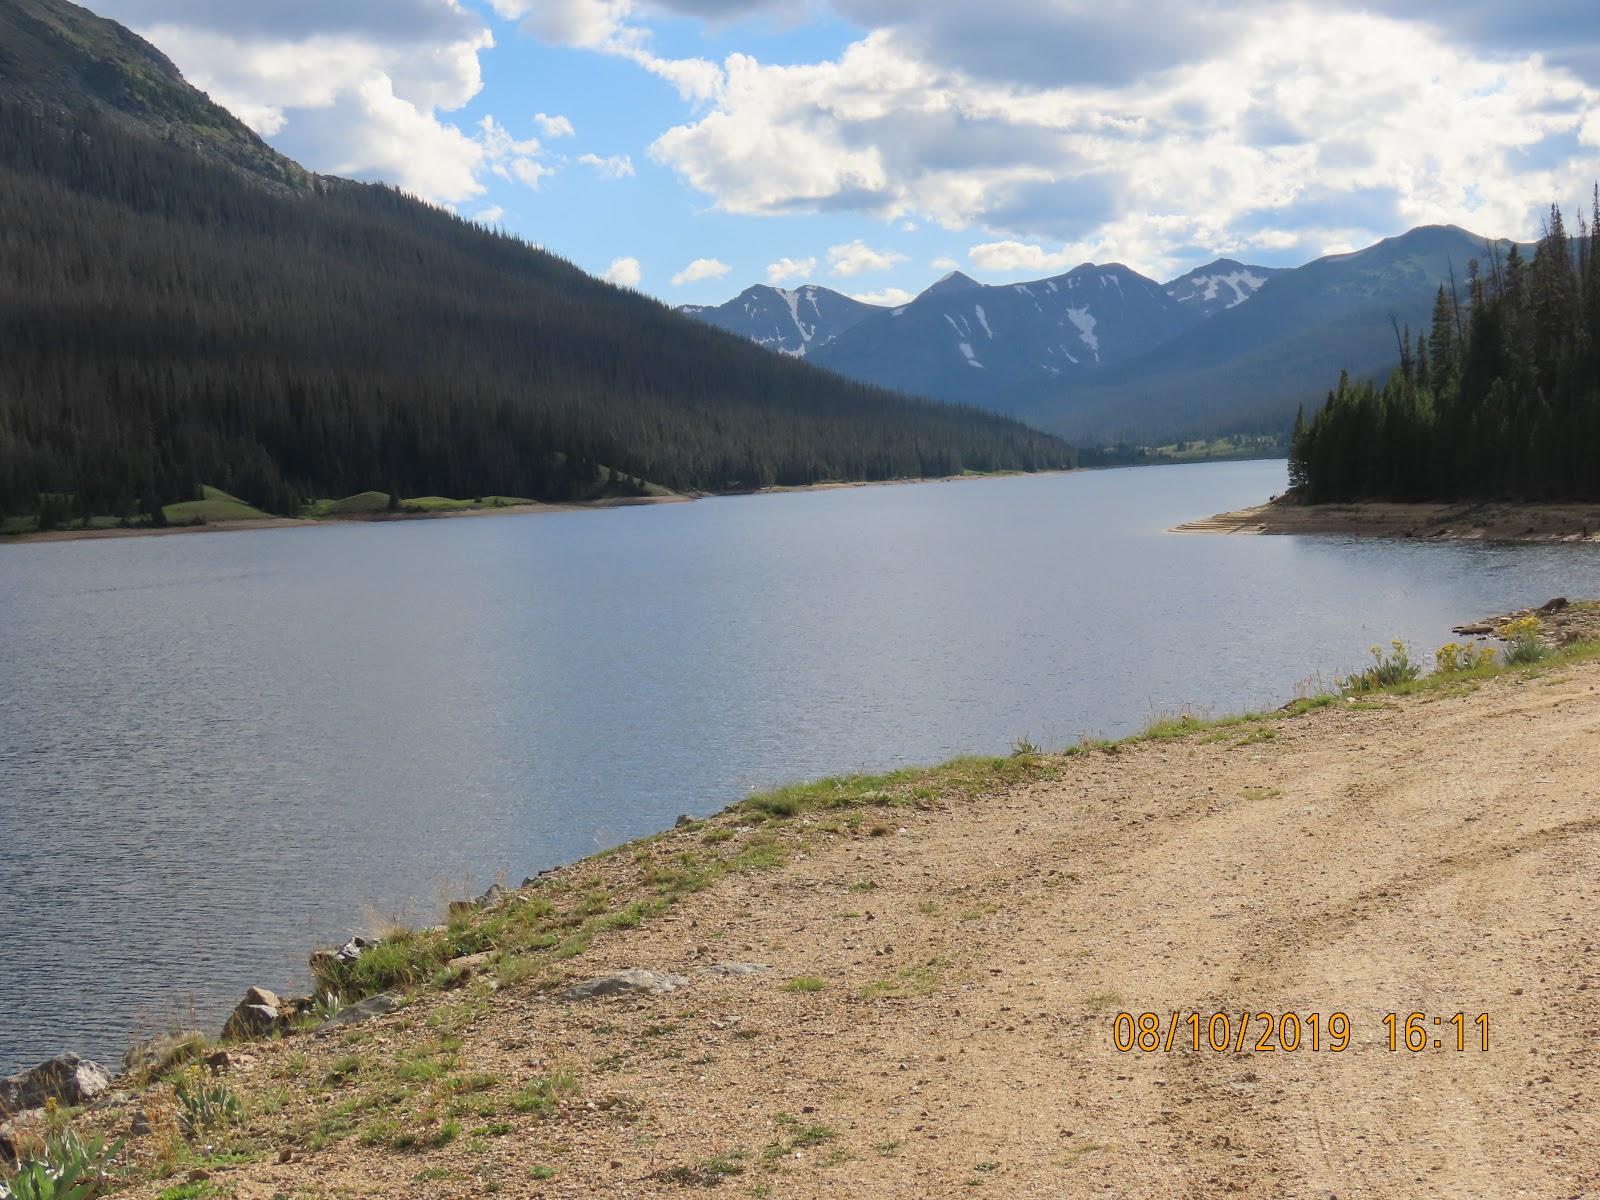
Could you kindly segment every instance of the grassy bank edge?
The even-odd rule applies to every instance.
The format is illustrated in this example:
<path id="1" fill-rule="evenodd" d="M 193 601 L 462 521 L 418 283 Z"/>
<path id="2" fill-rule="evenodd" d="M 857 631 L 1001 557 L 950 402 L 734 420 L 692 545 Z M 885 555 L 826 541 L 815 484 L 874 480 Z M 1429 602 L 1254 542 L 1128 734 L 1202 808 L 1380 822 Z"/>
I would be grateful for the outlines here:
<path id="1" fill-rule="evenodd" d="M 1323 709 L 1382 710 L 1397 696 L 1457 696 L 1502 676 L 1529 677 L 1600 658 L 1599 641 L 1573 644 L 1530 664 L 1489 663 L 1350 693 L 1328 691 L 1296 699 L 1276 709 L 1207 717 L 1188 712 L 1160 716 L 1139 732 L 1115 739 L 1087 739 L 1058 751 L 1045 751 L 1022 740 L 1007 756 L 961 756 L 937 765 L 829 777 L 754 794 L 708 817 L 613 847 L 549 872 L 496 904 L 480 910 L 460 905 L 452 921 L 424 929 L 395 928 L 355 962 L 324 973 L 318 986 L 347 1003 L 381 991 L 447 988 L 457 982 L 448 964 L 464 956 L 489 953 L 503 983 L 542 976 L 543 986 L 557 986 L 571 973 L 567 969 L 533 970 L 518 957 L 545 955 L 551 968 L 581 955 L 605 932 L 637 926 L 726 876 L 780 867 L 812 838 L 830 836 L 883 836 L 893 832 L 888 821 L 898 808 L 927 809 L 971 800 L 1022 783 L 1049 780 L 1074 758 L 1094 754 L 1115 755 L 1143 743 L 1188 738 L 1209 742 L 1239 737 L 1242 744 L 1272 740 L 1277 725 Z M 583 867 L 626 860 L 639 869 L 634 887 L 585 892 L 570 881 Z"/>

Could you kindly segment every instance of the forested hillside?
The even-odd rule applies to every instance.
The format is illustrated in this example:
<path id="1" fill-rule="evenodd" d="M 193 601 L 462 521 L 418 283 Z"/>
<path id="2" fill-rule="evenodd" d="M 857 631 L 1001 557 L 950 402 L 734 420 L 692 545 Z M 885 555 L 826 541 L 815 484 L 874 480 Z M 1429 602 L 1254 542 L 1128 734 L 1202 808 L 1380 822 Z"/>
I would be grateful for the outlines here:
<path id="1" fill-rule="evenodd" d="M 679 316 L 651 300 L 604 284 L 558 258 L 381 187 L 300 174 L 173 73 L 163 90 L 150 83 L 171 65 L 125 30 L 55 0 L 0 0 L 0 456 L 0 514 L 35 511 L 43 493 L 69 497 L 74 511 L 120 514 L 193 495 L 199 484 L 214 485 L 272 511 L 293 512 L 303 499 L 378 488 L 407 495 L 568 497 L 593 482 L 598 464 L 680 490 L 1068 465 L 1070 448 L 1011 421 L 850 384 Z M 204 113 L 202 137 L 176 94 Z M 6 69 L 27 54 L 27 72 Z"/>
<path id="2" fill-rule="evenodd" d="M 1367 499 L 1406 501 L 1474 499 L 1600 500 L 1600 194 L 1596 189 L 1593 221 L 1570 237 L 1560 209 L 1552 209 L 1545 234 L 1529 261 L 1516 246 L 1468 265 L 1463 294 L 1442 286 L 1437 293 L 1430 330 L 1413 338 L 1401 330 L 1399 367 L 1381 389 L 1369 382 L 1352 384 L 1346 375 L 1311 419 L 1297 418 L 1291 460 L 1291 480 L 1299 496 L 1313 503 Z"/>

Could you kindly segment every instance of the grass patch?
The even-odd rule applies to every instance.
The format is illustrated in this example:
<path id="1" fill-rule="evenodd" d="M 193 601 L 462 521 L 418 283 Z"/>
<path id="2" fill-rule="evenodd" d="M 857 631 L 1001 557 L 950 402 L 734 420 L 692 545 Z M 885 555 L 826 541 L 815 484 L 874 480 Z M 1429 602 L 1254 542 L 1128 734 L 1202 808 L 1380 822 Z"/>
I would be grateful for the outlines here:
<path id="1" fill-rule="evenodd" d="M 945 959 L 933 959 L 924 964 L 902 969 L 891 979 L 879 981 L 862 988 L 859 994 L 862 999 L 908 999 L 928 996 L 936 991 L 941 981 L 942 971 L 950 964 Z"/>
<path id="2" fill-rule="evenodd" d="M 177 503 L 163 506 L 168 521 L 174 524 L 184 524 L 202 521 L 209 523 L 237 520 L 266 518 L 270 515 L 219 489 L 203 485 L 201 499 Z"/>
<path id="3" fill-rule="evenodd" d="M 819 992 L 825 989 L 826 983 L 823 979 L 813 976 L 801 976 L 792 979 L 783 984 L 780 990 L 791 993 L 805 994 Z"/>
<path id="4" fill-rule="evenodd" d="M 745 1168 L 741 1160 L 742 1154 L 737 1152 L 730 1154 L 719 1154 L 692 1164 L 664 1168 L 653 1173 L 648 1177 L 654 1181 L 685 1187 L 713 1188 L 732 1177 L 742 1174 Z"/>
<path id="5" fill-rule="evenodd" d="M 521 1088 L 512 1100 L 512 1108 L 519 1113 L 545 1114 L 553 1110 L 562 1098 L 576 1094 L 578 1090 L 578 1084 L 574 1075 L 569 1071 L 557 1070 L 535 1078 Z"/>

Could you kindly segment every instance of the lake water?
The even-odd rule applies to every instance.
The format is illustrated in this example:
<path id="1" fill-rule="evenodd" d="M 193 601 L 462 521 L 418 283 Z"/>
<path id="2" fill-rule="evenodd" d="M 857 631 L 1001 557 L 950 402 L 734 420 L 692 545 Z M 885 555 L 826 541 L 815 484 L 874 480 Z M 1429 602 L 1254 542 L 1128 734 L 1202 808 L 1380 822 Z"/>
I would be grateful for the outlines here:
<path id="1" fill-rule="evenodd" d="M 1429 650 L 1457 623 L 1562 594 L 1600 596 L 1600 548 L 1167 534 L 1173 523 L 1258 501 L 1285 485 L 1284 464 L 1253 462 L 784 494 L 615 510 L 0 547 L 0 1074 L 66 1049 L 115 1060 L 131 1028 L 193 1005 L 209 1030 L 247 986 L 301 983 L 311 946 L 363 930 L 373 913 L 434 921 L 443 902 L 723 807 L 754 789 L 830 773 L 1005 751 L 1020 735 L 1049 746 L 1128 731 L 1185 704 L 1225 711 L 1283 702 L 1302 680 L 1363 665 L 1368 644 L 1400 635 Z"/>

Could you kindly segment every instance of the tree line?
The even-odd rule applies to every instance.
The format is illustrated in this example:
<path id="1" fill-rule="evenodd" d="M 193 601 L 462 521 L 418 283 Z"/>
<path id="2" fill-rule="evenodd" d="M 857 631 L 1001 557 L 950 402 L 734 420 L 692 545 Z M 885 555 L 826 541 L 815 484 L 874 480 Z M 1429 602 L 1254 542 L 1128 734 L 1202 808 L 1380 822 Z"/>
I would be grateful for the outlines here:
<path id="1" fill-rule="evenodd" d="M 1570 234 L 1560 207 L 1552 207 L 1531 258 L 1514 245 L 1503 257 L 1492 248 L 1437 293 L 1430 329 L 1412 339 L 1409 329 L 1396 329 L 1399 364 L 1382 385 L 1342 378 L 1318 412 L 1296 417 L 1290 460 L 1291 488 L 1306 502 L 1471 500 L 1600 501 L 1600 191 L 1596 187 L 1592 217 Z"/>
<path id="2" fill-rule="evenodd" d="M 1069 466 L 1070 447 L 1011 420 L 853 384 L 676 315 L 657 302 L 596 280 L 560 258 L 382 186 L 311 177 L 298 186 L 267 186 L 183 146 L 181 136 L 151 137 L 96 112 L 66 114 L 0 100 L 0 474 L 0 516 L 69 503 L 74 513 L 146 513 L 211 484 L 272 512 L 294 513 L 305 500 L 377 489 L 410 495 L 514 495 L 556 501 L 588 494 L 605 470 L 687 491 Z"/>

